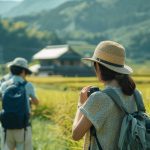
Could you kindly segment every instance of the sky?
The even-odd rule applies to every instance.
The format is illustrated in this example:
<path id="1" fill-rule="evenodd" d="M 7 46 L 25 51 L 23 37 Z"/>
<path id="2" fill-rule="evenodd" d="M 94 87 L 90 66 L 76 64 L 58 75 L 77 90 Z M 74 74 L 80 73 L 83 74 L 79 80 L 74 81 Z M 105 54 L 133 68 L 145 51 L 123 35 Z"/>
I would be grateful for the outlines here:
<path id="1" fill-rule="evenodd" d="M 22 0 L 0 0 L 1 1 L 24 1 Z"/>

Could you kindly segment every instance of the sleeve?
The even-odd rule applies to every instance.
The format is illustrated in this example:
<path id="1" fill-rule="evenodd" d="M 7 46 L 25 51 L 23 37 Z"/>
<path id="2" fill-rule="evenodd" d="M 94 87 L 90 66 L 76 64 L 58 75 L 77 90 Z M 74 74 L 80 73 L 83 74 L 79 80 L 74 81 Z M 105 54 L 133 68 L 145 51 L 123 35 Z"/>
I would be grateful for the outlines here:
<path id="1" fill-rule="evenodd" d="M 104 93 L 100 92 L 96 92 L 94 93 L 90 96 L 85 104 L 81 107 L 80 108 L 81 113 L 85 115 L 92 123 L 97 130 L 99 130 L 103 125 L 105 121 L 111 112 L 112 104 L 110 100 Z"/>
<path id="2" fill-rule="evenodd" d="M 30 96 L 28 97 L 36 98 L 36 95 L 34 87 L 32 84 L 33 83 L 28 82 L 26 88 L 27 90 L 27 94 Z"/>
<path id="3" fill-rule="evenodd" d="M 5 82 L 1 84 L 0 88 L 0 92 L 1 94 L 5 92 L 3 91 L 5 91 L 7 87 L 7 83 Z"/>
<path id="4" fill-rule="evenodd" d="M 2 94 L 3 94 L 7 87 L 7 83 L 5 82 L 3 82 L 0 87 L 0 98 L 2 98 Z"/>

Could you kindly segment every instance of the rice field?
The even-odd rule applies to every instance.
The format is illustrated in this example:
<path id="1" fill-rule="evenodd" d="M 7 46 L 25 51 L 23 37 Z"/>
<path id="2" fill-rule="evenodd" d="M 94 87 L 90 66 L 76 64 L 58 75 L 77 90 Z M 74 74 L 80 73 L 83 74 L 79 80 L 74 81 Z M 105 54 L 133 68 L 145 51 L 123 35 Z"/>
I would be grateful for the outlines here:
<path id="1" fill-rule="evenodd" d="M 101 90 L 103 88 L 102 84 L 98 84 L 97 79 L 93 77 L 85 78 L 76 78 L 54 77 L 30 77 L 29 80 L 35 84 L 37 94 L 40 100 L 40 105 L 36 108 L 32 106 L 33 113 L 32 120 L 33 136 L 34 150 L 81 150 L 82 148 L 83 141 L 78 142 L 74 142 L 71 138 L 71 131 L 73 120 L 75 114 L 78 98 L 79 92 L 82 87 L 89 85 L 94 85 L 99 86 Z M 142 91 L 144 99 L 145 104 L 147 109 L 147 112 L 150 113 L 150 76 L 142 77 L 138 76 L 134 78 L 137 84 L 137 88 Z"/>

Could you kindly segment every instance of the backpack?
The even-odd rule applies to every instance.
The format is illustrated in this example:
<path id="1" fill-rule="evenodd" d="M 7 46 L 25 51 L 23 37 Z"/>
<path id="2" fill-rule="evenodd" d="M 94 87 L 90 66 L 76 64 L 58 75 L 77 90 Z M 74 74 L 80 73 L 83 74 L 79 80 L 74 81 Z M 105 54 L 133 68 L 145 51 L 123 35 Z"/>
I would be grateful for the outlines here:
<path id="1" fill-rule="evenodd" d="M 27 100 L 25 86 L 27 82 L 25 81 L 22 83 L 13 83 L 9 85 L 8 86 L 2 95 L 2 109 L 0 118 L 1 120 L 2 126 L 5 130 L 10 129 L 20 129 L 24 128 L 25 129 L 29 124 L 29 113 L 28 102 Z"/>
<path id="2" fill-rule="evenodd" d="M 150 120 L 149 116 L 145 113 L 145 107 L 141 96 L 138 90 L 135 90 L 134 95 L 138 111 L 131 114 L 130 114 L 124 106 L 119 95 L 116 93 L 114 89 L 110 88 L 109 89 L 105 89 L 103 92 L 107 94 L 114 102 L 125 114 L 125 115 L 122 122 L 119 139 L 118 144 L 118 150 L 150 150 Z M 93 132 L 94 130 L 93 135 L 95 137 L 97 145 L 98 145 L 99 149 L 100 150 L 102 150 L 102 147 L 100 146 L 100 142 L 98 141 L 96 133 L 96 129 L 94 127 Z"/>

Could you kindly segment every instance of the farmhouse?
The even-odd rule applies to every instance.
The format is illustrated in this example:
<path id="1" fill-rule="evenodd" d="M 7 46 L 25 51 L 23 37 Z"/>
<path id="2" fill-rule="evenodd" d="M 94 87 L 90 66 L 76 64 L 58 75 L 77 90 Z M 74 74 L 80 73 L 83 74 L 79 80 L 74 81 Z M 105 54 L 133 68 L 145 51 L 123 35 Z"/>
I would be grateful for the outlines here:
<path id="1" fill-rule="evenodd" d="M 70 47 L 72 46 L 66 45 L 56 45 L 52 46 L 48 46 L 41 50 L 33 56 L 33 60 L 38 60 L 40 65 L 38 66 L 36 66 L 37 74 L 55 75 L 72 76 L 90 76 L 94 75 L 94 73 L 92 69 L 81 61 L 81 55 L 79 54 Z"/>

